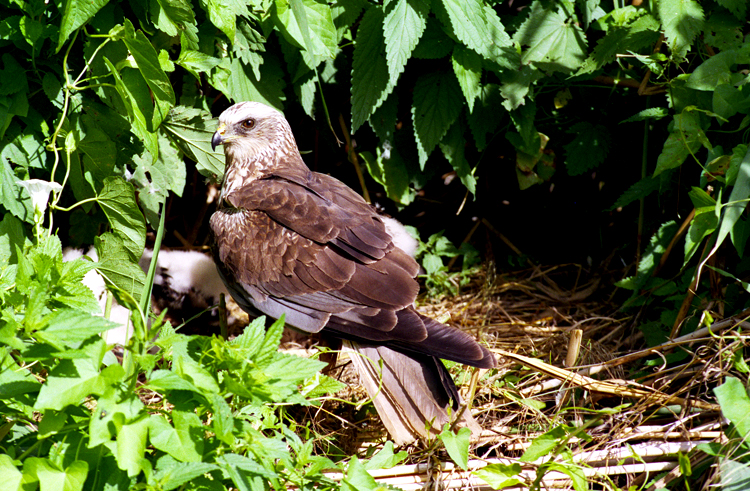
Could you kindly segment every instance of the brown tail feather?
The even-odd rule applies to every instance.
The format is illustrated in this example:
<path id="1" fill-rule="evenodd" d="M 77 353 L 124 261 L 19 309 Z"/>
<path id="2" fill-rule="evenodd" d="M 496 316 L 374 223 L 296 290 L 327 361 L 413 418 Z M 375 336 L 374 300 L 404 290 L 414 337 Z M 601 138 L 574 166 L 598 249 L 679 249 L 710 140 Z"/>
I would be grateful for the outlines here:
<path id="1" fill-rule="evenodd" d="M 362 383 L 373 401 L 377 411 L 394 442 L 399 445 L 411 442 L 420 437 L 435 436 L 440 432 L 444 424 L 452 421 L 449 410 L 454 419 L 460 400 L 458 391 L 449 374 L 440 360 L 429 355 L 411 354 L 407 355 L 384 346 L 367 345 L 345 340 L 343 346 L 353 351 L 351 358 Z M 460 425 L 469 427 L 474 435 L 478 435 L 481 428 L 468 411 L 464 411 L 461 417 Z M 380 365 L 382 359 L 382 370 Z"/>

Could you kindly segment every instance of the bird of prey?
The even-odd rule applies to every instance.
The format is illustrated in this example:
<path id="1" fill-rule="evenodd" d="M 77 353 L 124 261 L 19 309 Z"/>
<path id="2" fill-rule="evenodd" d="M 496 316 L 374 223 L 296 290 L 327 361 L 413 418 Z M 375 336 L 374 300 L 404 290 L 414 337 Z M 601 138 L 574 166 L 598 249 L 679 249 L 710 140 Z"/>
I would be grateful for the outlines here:
<path id="1" fill-rule="evenodd" d="M 440 358 L 487 369 L 497 365 L 494 356 L 467 334 L 418 313 L 412 306 L 418 291 L 418 263 L 409 255 L 394 245 L 381 217 L 358 194 L 337 179 L 309 170 L 303 161 L 288 123 L 279 111 L 258 102 L 239 102 L 223 112 L 211 142 L 213 148 L 223 144 L 226 164 L 218 208 L 209 221 L 214 240 L 214 254 L 219 271 L 234 300 L 252 315 L 264 314 L 276 319 L 285 314 L 286 325 L 301 331 L 341 338 L 358 353 L 359 374 L 392 438 L 399 444 L 438 432 L 458 405 L 460 396 Z M 469 414 L 463 418 L 468 427 L 479 428 Z"/>

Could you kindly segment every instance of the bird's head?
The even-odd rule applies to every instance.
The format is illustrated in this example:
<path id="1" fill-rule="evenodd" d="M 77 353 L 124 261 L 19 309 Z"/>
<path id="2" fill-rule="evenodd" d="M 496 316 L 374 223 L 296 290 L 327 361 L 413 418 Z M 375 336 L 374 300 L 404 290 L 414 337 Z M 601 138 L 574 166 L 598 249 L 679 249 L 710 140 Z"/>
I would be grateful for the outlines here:
<path id="1" fill-rule="evenodd" d="M 239 160 L 247 162 L 268 162 L 285 154 L 296 147 L 292 133 L 287 121 L 279 111 L 267 105 L 257 102 L 248 101 L 235 104 L 220 114 L 218 127 L 212 138 L 211 143 L 213 150 L 219 145 L 224 145 L 228 163 Z"/>

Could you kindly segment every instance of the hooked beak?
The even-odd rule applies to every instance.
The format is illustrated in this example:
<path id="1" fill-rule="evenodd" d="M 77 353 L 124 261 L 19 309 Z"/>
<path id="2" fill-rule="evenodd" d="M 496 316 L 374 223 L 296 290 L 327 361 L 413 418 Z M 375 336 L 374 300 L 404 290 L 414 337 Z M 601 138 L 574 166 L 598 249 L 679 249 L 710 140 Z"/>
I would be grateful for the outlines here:
<path id="1" fill-rule="evenodd" d="M 224 134 L 226 127 L 222 122 L 217 130 L 213 135 L 211 142 L 212 150 L 216 151 L 215 150 L 217 146 L 223 144 L 225 141 Z"/>

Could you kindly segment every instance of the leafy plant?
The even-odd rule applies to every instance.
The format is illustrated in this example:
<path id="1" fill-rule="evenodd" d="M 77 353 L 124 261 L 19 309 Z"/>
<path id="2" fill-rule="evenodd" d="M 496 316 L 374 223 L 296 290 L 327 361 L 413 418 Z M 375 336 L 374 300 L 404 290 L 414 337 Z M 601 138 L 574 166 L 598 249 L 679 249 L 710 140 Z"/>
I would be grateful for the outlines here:
<path id="1" fill-rule="evenodd" d="M 434 295 L 447 294 L 456 296 L 461 286 L 466 285 L 475 271 L 475 267 L 479 259 L 478 252 L 469 243 L 464 243 L 458 249 L 440 232 L 430 236 L 426 242 L 420 241 L 415 255 L 424 269 L 423 277 L 429 294 Z M 462 262 L 460 271 L 451 272 L 449 267 L 444 262 L 445 258 L 453 260 L 461 258 Z"/>

